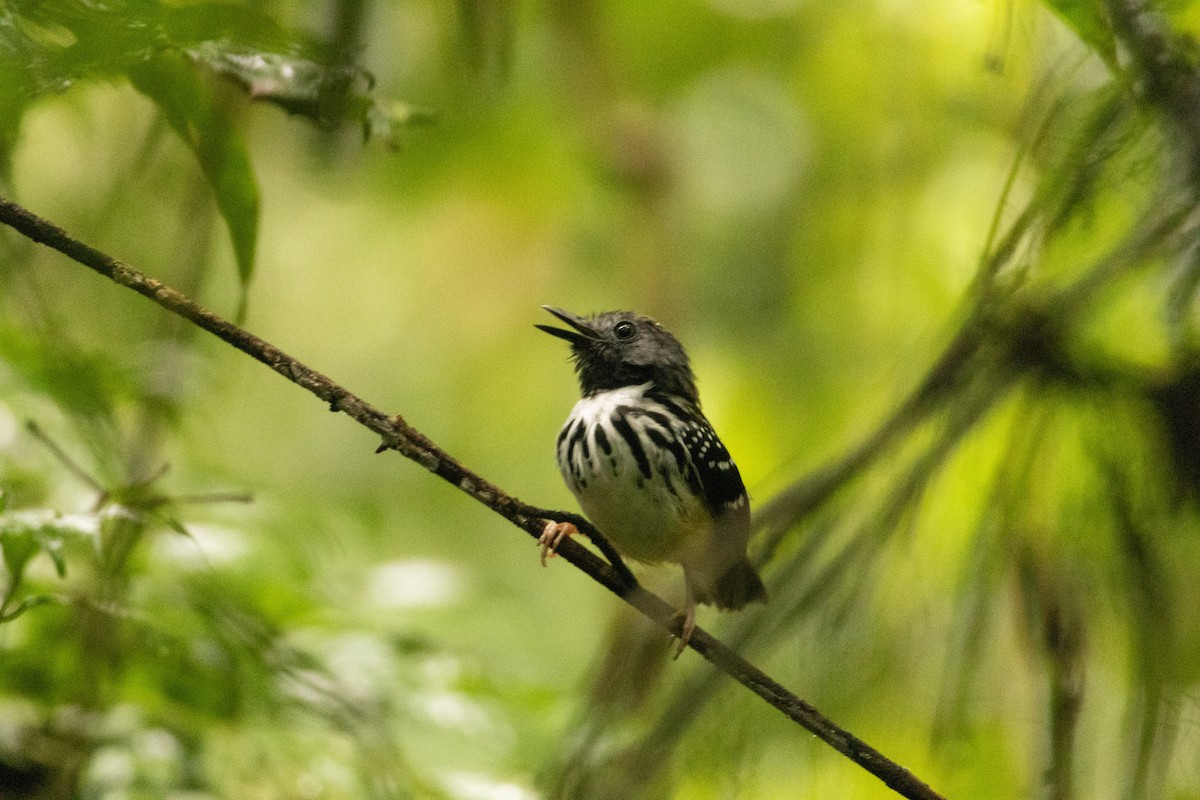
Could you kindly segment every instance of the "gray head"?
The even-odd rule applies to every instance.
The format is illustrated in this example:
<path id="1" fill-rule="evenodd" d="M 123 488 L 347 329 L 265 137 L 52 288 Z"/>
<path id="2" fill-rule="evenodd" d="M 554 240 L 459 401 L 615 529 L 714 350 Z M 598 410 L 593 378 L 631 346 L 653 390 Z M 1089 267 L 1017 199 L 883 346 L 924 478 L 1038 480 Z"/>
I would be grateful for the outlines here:
<path id="1" fill-rule="evenodd" d="M 547 311 L 569 326 L 569 330 L 543 325 L 535 326 L 570 343 L 583 397 L 609 390 L 652 382 L 657 390 L 669 394 L 682 396 L 699 406 L 698 394 L 688 358 L 682 346 L 674 336 L 650 317 L 630 311 L 610 311 L 587 317 L 580 317 L 560 309 L 544 306 Z"/>

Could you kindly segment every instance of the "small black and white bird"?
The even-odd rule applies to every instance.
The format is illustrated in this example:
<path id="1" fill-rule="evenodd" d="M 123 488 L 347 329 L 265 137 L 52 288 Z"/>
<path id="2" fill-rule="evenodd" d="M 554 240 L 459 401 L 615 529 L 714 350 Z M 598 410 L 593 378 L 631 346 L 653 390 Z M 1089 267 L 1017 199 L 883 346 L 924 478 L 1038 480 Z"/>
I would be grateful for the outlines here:
<path id="1" fill-rule="evenodd" d="M 587 516 L 623 555 L 645 563 L 672 562 L 682 565 L 687 593 L 681 637 L 676 655 L 685 647 L 695 623 L 695 603 L 713 604 L 720 609 L 738 609 L 750 602 L 767 600 L 764 585 L 745 554 L 750 531 L 749 501 L 739 470 L 703 413 L 689 360 L 679 340 L 650 317 L 627 311 L 608 312 L 585 318 L 549 306 L 543 308 L 569 326 L 569 330 L 541 324 L 535 327 L 569 342 L 582 393 L 557 438 L 557 459 L 561 474 Z M 550 523 L 542 537 L 543 558 L 576 529 L 568 523 Z"/>

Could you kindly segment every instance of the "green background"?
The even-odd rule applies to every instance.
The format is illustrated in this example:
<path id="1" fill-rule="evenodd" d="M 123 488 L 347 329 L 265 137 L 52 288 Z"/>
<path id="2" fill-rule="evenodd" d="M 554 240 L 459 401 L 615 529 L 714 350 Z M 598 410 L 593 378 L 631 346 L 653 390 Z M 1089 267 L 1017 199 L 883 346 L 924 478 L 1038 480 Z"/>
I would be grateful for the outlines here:
<path id="1" fill-rule="evenodd" d="M 1200 542 L 1187 422 L 1200 412 L 1194 385 L 1190 147 L 1113 33 L 1112 3 L 782 0 L 195 4 L 12 2 L 0 12 L 3 193 L 86 242 L 185 292 L 255 333 L 417 429 L 503 489 L 539 507 L 576 508 L 554 467 L 553 439 L 578 393 L 563 343 L 535 331 L 545 303 L 583 313 L 623 307 L 653 314 L 688 346 L 707 413 L 738 462 L 756 509 L 770 509 L 753 544 L 774 601 L 730 616 L 702 609 L 699 622 L 824 712 L 951 798 L 1200 798 L 1196 689 L 1200 674 Z M 247 357 L 62 257 L 7 232 L 0 239 L 0 529 L 8 571 L 4 611 L 30 607 L 0 624 L 0 758 L 12 797 L 177 798 L 892 797 L 885 786 L 689 653 L 671 663 L 669 641 L 560 559 L 542 570 L 531 538 L 397 454 L 372 455 L 378 439 Z M 348 108 L 320 121 L 257 101 L 211 55 L 277 54 L 285 65 L 362 65 Z M 981 318 L 985 344 L 906 406 L 947 345 Z M 789 505 L 878 429 L 889 433 L 827 493 Z M 1174 2 L 1160 19 L 1185 55 L 1196 13 Z M 679 573 L 663 567 L 638 574 L 678 604 Z M 71 473 L 42 438 L 60 446 L 107 494 Z M 188 501 L 193 494 L 250 492 L 251 502 Z M 391 122 L 362 142 L 362 114 Z"/>

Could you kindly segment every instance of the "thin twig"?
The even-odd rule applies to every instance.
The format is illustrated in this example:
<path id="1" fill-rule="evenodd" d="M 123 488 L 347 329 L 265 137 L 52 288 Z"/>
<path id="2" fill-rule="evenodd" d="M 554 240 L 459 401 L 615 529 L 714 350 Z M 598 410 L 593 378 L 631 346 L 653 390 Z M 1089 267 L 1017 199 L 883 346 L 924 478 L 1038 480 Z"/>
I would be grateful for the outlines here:
<path id="1" fill-rule="evenodd" d="M 107 491 L 103 485 L 80 465 L 35 422 L 31 420 L 26 423 L 26 430 L 52 453 L 70 473 L 102 497 L 106 495 Z"/>
<path id="2" fill-rule="evenodd" d="M 162 307 L 190 321 L 266 365 L 327 403 L 332 411 L 342 411 L 381 437 L 383 449 L 394 449 L 455 486 L 534 537 L 540 536 L 548 520 L 571 521 L 599 542 L 602 537 L 579 515 L 548 512 L 519 501 L 457 461 L 398 415 L 387 416 L 324 375 L 308 367 L 267 342 L 215 314 L 174 289 L 73 238 L 58 227 L 10 201 L 0 198 L 0 222 L 157 303 Z M 838 725 L 697 626 L 693 631 L 687 646 L 903 796 L 915 800 L 939 800 L 940 796 L 913 774 Z M 682 620 L 673 607 L 628 578 L 628 570 L 615 568 L 575 541 L 566 539 L 557 551 L 568 561 L 669 632 L 678 635 Z"/>

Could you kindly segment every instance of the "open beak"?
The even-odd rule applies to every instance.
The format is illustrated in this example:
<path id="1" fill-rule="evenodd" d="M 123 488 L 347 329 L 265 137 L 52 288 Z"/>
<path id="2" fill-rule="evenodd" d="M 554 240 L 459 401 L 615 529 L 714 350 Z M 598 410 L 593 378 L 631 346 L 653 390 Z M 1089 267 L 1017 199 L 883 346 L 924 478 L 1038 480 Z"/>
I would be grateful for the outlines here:
<path id="1" fill-rule="evenodd" d="M 548 306 L 541 307 L 572 328 L 574 330 L 566 330 L 548 325 L 538 324 L 534 326 L 545 332 L 568 341 L 573 345 L 598 340 L 599 336 L 593 327 L 582 318 L 561 309 Z"/>

